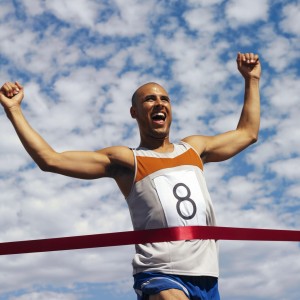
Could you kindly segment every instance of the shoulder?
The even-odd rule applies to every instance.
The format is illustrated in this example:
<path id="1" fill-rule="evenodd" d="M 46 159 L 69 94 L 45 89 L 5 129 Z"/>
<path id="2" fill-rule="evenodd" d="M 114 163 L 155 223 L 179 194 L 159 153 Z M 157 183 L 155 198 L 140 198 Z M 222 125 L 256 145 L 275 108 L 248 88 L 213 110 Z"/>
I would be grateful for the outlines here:
<path id="1" fill-rule="evenodd" d="M 190 145 L 199 155 L 200 157 L 205 151 L 206 147 L 209 137 L 205 136 L 197 135 L 193 135 L 191 136 L 185 137 L 185 138 L 181 140 L 181 141 Z"/>
<path id="2" fill-rule="evenodd" d="M 102 149 L 95 152 L 97 152 L 106 156 L 109 160 L 111 165 L 132 168 L 134 165 L 134 157 L 133 152 L 129 147 L 123 146 L 114 146 L 105 148 Z"/>
<path id="3" fill-rule="evenodd" d="M 129 195 L 134 177 L 135 165 L 135 161 L 133 151 L 129 147 L 121 146 L 112 146 L 114 147 L 109 147 L 98 151 L 106 156 L 110 163 L 106 167 L 106 171 L 107 175 L 115 180 L 124 196 L 126 197 Z"/>

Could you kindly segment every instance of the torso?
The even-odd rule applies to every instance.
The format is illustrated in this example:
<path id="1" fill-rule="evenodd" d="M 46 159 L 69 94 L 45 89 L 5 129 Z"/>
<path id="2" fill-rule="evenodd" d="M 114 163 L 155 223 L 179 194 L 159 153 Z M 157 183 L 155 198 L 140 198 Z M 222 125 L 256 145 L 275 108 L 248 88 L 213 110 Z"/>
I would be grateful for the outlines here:
<path id="1" fill-rule="evenodd" d="M 114 153 L 112 159 L 113 164 L 111 166 L 109 172 L 111 174 L 110 177 L 114 178 L 120 190 L 126 199 L 127 198 L 131 190 L 132 185 L 134 180 L 135 170 L 135 164 L 133 151 L 130 148 L 121 146 L 123 147 L 112 147 L 117 151 L 113 151 Z M 199 136 L 197 136 L 197 140 L 195 144 L 195 137 L 193 136 L 183 139 L 182 141 L 191 145 L 200 155 L 203 150 L 200 142 L 199 144 Z M 174 143 L 168 143 L 162 147 L 157 148 L 151 150 L 158 153 L 171 153 L 174 149 Z"/>
<path id="2" fill-rule="evenodd" d="M 129 194 L 134 180 L 135 170 L 135 161 L 133 152 L 130 148 L 124 147 L 113 147 L 114 150 L 111 158 L 112 164 L 109 169 L 110 177 L 114 178 L 120 190 L 126 199 Z M 166 153 L 174 151 L 174 146 L 172 143 L 168 143 L 165 147 L 151 150 L 158 153 Z"/>
<path id="3" fill-rule="evenodd" d="M 196 151 L 184 142 L 176 145 L 173 152 L 160 152 L 142 148 L 135 149 L 136 170 L 132 185 L 130 184 L 131 191 L 126 200 L 128 204 L 134 229 L 139 230 L 182 226 L 215 225 L 215 219 L 212 205 L 203 176 L 203 165 Z M 210 276 L 218 276 L 217 249 L 215 242 L 210 240 L 204 241 L 183 241 L 136 245 L 137 253 L 133 262 L 134 272 L 153 271 L 195 276 L 203 275 Z"/>

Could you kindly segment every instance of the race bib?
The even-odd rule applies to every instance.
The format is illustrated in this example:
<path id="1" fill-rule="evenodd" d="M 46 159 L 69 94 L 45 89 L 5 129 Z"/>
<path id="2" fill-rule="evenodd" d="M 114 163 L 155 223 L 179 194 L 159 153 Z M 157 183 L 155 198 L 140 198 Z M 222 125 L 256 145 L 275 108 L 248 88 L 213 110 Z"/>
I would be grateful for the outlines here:
<path id="1" fill-rule="evenodd" d="M 159 198 L 167 221 L 168 227 L 202 225 L 206 225 L 206 205 L 199 183 L 195 174 L 193 171 L 176 171 L 163 175 L 159 176 L 153 179 L 157 192 Z"/>

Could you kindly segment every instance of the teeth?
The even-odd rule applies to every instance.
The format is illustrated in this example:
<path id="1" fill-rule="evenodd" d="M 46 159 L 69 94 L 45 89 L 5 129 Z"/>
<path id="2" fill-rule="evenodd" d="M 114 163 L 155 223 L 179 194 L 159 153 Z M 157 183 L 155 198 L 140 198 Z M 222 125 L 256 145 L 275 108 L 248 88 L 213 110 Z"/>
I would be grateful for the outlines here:
<path id="1" fill-rule="evenodd" d="M 165 114 L 161 112 L 156 113 L 152 114 L 152 119 L 159 120 L 163 120 L 163 122 L 166 118 Z"/>

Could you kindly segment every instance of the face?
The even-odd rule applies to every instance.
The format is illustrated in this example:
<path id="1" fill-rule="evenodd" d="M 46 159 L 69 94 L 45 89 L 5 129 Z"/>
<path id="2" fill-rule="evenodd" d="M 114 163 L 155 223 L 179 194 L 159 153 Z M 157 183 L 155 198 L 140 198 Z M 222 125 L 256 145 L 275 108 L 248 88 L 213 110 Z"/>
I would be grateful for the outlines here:
<path id="1" fill-rule="evenodd" d="M 131 116 L 137 120 L 141 134 L 142 138 L 145 137 L 145 138 L 149 137 L 162 139 L 168 137 L 169 135 L 170 126 L 172 121 L 172 116 L 170 100 L 167 92 L 160 85 L 153 83 L 149 83 L 140 87 L 135 93 L 134 102 L 131 108 Z"/>

